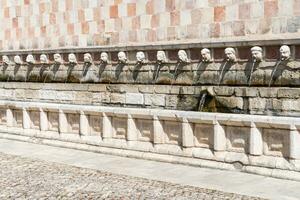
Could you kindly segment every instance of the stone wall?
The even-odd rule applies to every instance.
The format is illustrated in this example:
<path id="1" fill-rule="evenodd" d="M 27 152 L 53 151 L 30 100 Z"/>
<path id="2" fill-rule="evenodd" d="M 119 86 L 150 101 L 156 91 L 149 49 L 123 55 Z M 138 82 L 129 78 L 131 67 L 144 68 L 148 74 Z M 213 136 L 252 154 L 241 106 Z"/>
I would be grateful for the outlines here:
<path id="1" fill-rule="evenodd" d="M 124 46 L 135 44 L 139 45 L 168 42 L 173 43 L 190 42 L 241 41 L 280 39 L 298 39 L 300 24 L 300 0 L 256 0 L 238 1 L 226 0 L 222 1 L 212 0 L 112 0 L 87 0 L 83 1 L 75 0 L 21 0 L 17 1 L 7 0 L 1 0 L 0 9 L 1 20 L 0 25 L 1 29 L 0 36 L 0 49 L 8 50 L 56 48 L 70 46 L 80 47 L 113 45 Z"/>
<path id="2" fill-rule="evenodd" d="M 299 118 L 212 113 L 202 113 L 155 109 L 140 109 L 83 105 L 77 105 L 20 101 L 10 101 L 0 100 L 0 138 L 6 138 L 86 150 L 125 156 L 178 163 L 204 167 L 208 167 L 231 170 L 236 170 L 276 177 L 296 180 L 300 180 L 300 136 L 299 132 L 300 124 Z"/>
<path id="3" fill-rule="evenodd" d="M 174 110 L 231 113 L 291 116 L 300 116 L 300 88 L 287 88 L 283 87 L 279 88 L 270 87 L 241 87 L 219 86 L 189 86 L 167 85 L 153 85 L 113 84 L 82 84 L 46 83 L 42 84 L 38 83 L 31 83 L 17 82 L 13 83 L 2 82 L 0 85 L 0 100 L 9 100 L 37 102 L 60 103 L 72 105 L 83 105 L 106 106 L 119 107 L 154 108 Z"/>

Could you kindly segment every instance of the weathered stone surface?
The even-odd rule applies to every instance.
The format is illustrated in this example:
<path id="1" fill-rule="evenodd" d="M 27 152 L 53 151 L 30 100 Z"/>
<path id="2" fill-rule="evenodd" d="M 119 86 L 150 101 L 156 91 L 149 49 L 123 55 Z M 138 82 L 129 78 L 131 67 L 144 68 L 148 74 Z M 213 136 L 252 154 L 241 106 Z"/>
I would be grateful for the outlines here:
<path id="1" fill-rule="evenodd" d="M 250 88 L 241 87 L 239 88 L 235 88 L 235 95 L 239 97 L 254 97 L 258 96 L 258 89 L 256 88 L 248 87 Z"/>
<path id="2" fill-rule="evenodd" d="M 234 108 L 241 109 L 242 111 L 243 107 L 243 98 L 239 97 L 216 97 L 216 100 L 220 106 L 224 106 L 226 108 Z"/>
<path id="3" fill-rule="evenodd" d="M 235 89 L 232 87 L 224 87 L 220 86 L 222 87 L 214 87 L 214 92 L 219 96 L 232 96 L 234 93 Z"/>
<path id="4" fill-rule="evenodd" d="M 126 100 L 125 94 L 115 93 L 111 93 L 110 96 L 110 102 L 113 103 L 117 103 L 124 104 Z"/>
<path id="5" fill-rule="evenodd" d="M 137 93 L 126 93 L 126 104 L 127 104 L 143 105 L 144 103 L 144 98 L 143 94 Z"/>
<path id="6" fill-rule="evenodd" d="M 145 105 L 161 106 L 165 106 L 166 101 L 165 99 L 165 95 L 161 94 L 157 94 L 153 95 L 149 94 L 144 94 L 145 101 Z"/>
<path id="7" fill-rule="evenodd" d="M 268 88 L 261 88 L 257 89 L 259 90 L 260 97 L 267 98 L 272 98 L 277 97 L 278 89 L 279 88 L 272 88 L 274 87 L 270 88 L 270 87 Z"/>
<path id="8" fill-rule="evenodd" d="M 285 88 L 281 89 L 279 89 L 278 92 L 278 98 L 298 98 L 300 97 L 300 93 L 299 89 Z"/>

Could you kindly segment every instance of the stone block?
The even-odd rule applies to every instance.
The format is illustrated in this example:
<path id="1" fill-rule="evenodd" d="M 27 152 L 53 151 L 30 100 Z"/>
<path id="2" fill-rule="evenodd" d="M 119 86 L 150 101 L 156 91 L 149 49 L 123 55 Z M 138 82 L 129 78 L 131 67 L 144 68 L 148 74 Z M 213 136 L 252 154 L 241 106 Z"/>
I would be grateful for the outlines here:
<path id="1" fill-rule="evenodd" d="M 144 97 L 145 105 L 160 106 L 165 106 L 165 95 L 161 94 L 152 95 L 150 94 L 144 94 Z"/>
<path id="2" fill-rule="evenodd" d="M 264 148 L 264 154 L 267 155 L 275 156 L 288 157 L 289 155 L 289 130 L 279 129 L 270 129 L 265 128 L 263 131 L 262 136 L 263 134 Z"/>
<path id="3" fill-rule="evenodd" d="M 95 92 L 105 92 L 106 90 L 106 85 L 101 85 L 103 84 L 99 85 L 101 84 L 93 84 L 88 86 L 88 91 Z"/>
<path id="4" fill-rule="evenodd" d="M 258 95 L 258 90 L 259 89 L 255 88 L 250 87 L 250 88 L 241 87 L 239 88 L 235 88 L 235 95 L 239 97 L 257 97 Z"/>
<path id="5" fill-rule="evenodd" d="M 243 98 L 239 97 L 216 97 L 216 100 L 221 107 L 230 108 L 244 109 L 243 108 Z"/>
<path id="6" fill-rule="evenodd" d="M 228 126 L 226 127 L 226 131 L 227 145 L 228 151 L 234 151 L 239 152 L 246 153 L 250 150 L 248 149 L 249 145 L 250 127 L 229 126 Z"/>
<path id="7" fill-rule="evenodd" d="M 165 143 L 169 144 L 173 144 L 180 145 L 182 144 L 182 126 L 181 122 L 173 121 L 163 121 L 163 129 L 166 137 L 165 139 Z"/>
<path id="8" fill-rule="evenodd" d="M 267 105 L 266 99 L 262 98 L 249 98 L 249 109 L 252 110 L 264 110 L 266 107 L 266 103 Z"/>
<path id="9" fill-rule="evenodd" d="M 178 99 L 177 95 L 167 95 L 166 98 L 166 106 L 167 108 L 176 109 L 178 103 Z"/>
<path id="10" fill-rule="evenodd" d="M 260 97 L 269 98 L 277 97 L 278 89 L 279 88 L 274 88 L 268 87 L 270 88 L 259 88 L 259 91 Z"/>
<path id="11" fill-rule="evenodd" d="M 234 93 L 235 89 L 232 87 L 214 87 L 214 92 L 219 96 L 232 96 Z"/>
<path id="12" fill-rule="evenodd" d="M 138 91 L 141 93 L 148 93 L 152 94 L 154 91 L 154 86 L 150 85 L 139 85 L 138 87 Z"/>
<path id="13" fill-rule="evenodd" d="M 137 93 L 126 93 L 125 97 L 126 99 L 126 104 L 129 104 L 140 105 L 144 104 L 144 98 L 143 94 Z"/>
<path id="14" fill-rule="evenodd" d="M 296 100 L 282 100 L 282 110 L 287 111 L 300 111 L 300 100 L 298 99 Z"/>
<path id="15" fill-rule="evenodd" d="M 81 92 L 76 92 L 75 95 L 75 101 L 82 103 L 91 103 L 93 98 L 93 93 L 89 92 L 83 92 L 79 91 Z"/>
<path id="16" fill-rule="evenodd" d="M 118 139 L 125 139 L 127 134 L 127 120 L 126 118 L 114 117 L 113 116 L 113 121 L 112 125 L 113 129 L 113 133 L 112 137 Z"/>
<path id="17" fill-rule="evenodd" d="M 296 88 L 286 88 L 282 89 L 279 89 L 278 92 L 278 98 L 299 98 L 300 96 L 300 89 Z"/>
<path id="18" fill-rule="evenodd" d="M 125 94 L 115 93 L 111 93 L 110 96 L 110 103 L 115 103 L 124 104 L 126 100 Z"/>
<path id="19" fill-rule="evenodd" d="M 214 129 L 213 124 L 194 124 L 194 143 L 196 147 L 213 148 L 213 141 Z"/>
<path id="20" fill-rule="evenodd" d="M 135 120 L 136 124 L 138 137 L 136 138 L 140 141 L 148 142 L 153 141 L 154 132 L 153 121 L 149 119 L 137 119 Z"/>

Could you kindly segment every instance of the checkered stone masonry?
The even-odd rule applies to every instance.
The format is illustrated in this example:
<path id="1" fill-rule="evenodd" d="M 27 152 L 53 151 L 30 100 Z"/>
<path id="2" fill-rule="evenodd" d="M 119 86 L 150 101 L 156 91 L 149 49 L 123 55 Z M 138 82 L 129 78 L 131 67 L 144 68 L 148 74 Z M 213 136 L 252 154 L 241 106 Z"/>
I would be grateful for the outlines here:
<path id="1" fill-rule="evenodd" d="M 227 1 L 205 0 L 89 0 L 73 0 L 0 0 L 0 28 L 0 48 L 4 50 L 35 49 L 55 48 L 69 46 L 76 46 L 80 47 L 93 46 L 135 44 L 149 44 L 169 41 L 208 40 L 212 38 L 218 38 L 224 40 L 229 37 L 234 37 L 238 40 L 253 38 L 262 39 L 261 35 L 268 34 L 268 38 L 281 36 L 281 38 L 297 38 L 300 28 L 300 0 L 255 0 L 239 1 L 233 0 Z"/>

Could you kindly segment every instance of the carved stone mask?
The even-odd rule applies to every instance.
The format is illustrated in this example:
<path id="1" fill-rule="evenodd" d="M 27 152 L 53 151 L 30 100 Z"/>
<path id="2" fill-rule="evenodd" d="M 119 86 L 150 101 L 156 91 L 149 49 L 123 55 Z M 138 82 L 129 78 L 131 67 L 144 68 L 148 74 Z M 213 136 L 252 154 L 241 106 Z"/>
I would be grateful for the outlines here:
<path id="1" fill-rule="evenodd" d="M 77 60 L 75 54 L 72 53 L 68 55 L 68 59 L 69 63 L 73 64 L 77 64 Z"/>
<path id="2" fill-rule="evenodd" d="M 19 55 L 15 55 L 17 56 L 14 56 L 14 63 L 18 65 L 21 65 L 22 64 L 22 60 L 20 56 Z"/>
<path id="3" fill-rule="evenodd" d="M 100 58 L 103 63 L 107 63 L 108 61 L 108 54 L 106 52 L 102 52 L 100 56 Z"/>
<path id="4" fill-rule="evenodd" d="M 5 55 L 3 57 L 2 55 L 2 60 L 4 64 L 9 65 L 10 63 L 9 57 Z"/>
<path id="5" fill-rule="evenodd" d="M 40 61 L 42 64 L 46 64 L 50 62 L 49 61 L 47 57 L 47 55 L 43 54 L 41 54 L 40 57 Z"/>
<path id="6" fill-rule="evenodd" d="M 84 63 L 92 63 L 92 57 L 90 53 L 85 53 L 84 56 Z"/>
<path id="7" fill-rule="evenodd" d="M 167 59 L 166 58 L 165 52 L 163 51 L 157 51 L 157 55 L 156 58 L 157 56 L 157 61 L 162 63 L 166 62 Z"/>
<path id="8" fill-rule="evenodd" d="M 179 50 L 178 53 L 178 57 L 180 62 L 188 62 L 188 59 L 186 51 L 182 50 Z"/>
<path id="9" fill-rule="evenodd" d="M 237 58 L 236 57 L 236 53 L 234 49 L 230 47 L 225 49 L 226 60 L 230 62 L 236 62 Z"/>
<path id="10" fill-rule="evenodd" d="M 257 46 L 253 47 L 252 46 L 251 51 L 252 57 L 255 63 L 256 62 L 261 62 L 263 59 L 262 48 Z"/>
<path id="11" fill-rule="evenodd" d="M 205 48 L 201 50 L 202 61 L 205 62 L 211 62 L 212 59 L 211 58 L 210 50 Z"/>
<path id="12" fill-rule="evenodd" d="M 35 60 L 32 54 L 28 54 L 30 55 L 27 55 L 26 60 L 26 62 L 30 64 L 34 64 L 35 62 Z"/>
<path id="13" fill-rule="evenodd" d="M 122 51 L 118 53 L 118 58 L 119 62 L 124 63 L 126 63 L 127 59 L 125 52 Z"/>
<path id="14" fill-rule="evenodd" d="M 63 61 L 61 55 L 56 53 L 55 55 L 54 53 L 54 60 L 56 64 L 61 64 Z"/>
<path id="15" fill-rule="evenodd" d="M 290 58 L 291 54 L 291 52 L 289 46 L 285 45 L 284 45 L 280 47 L 280 52 L 281 60 L 288 60 Z"/>
<path id="16" fill-rule="evenodd" d="M 137 51 L 136 58 L 138 63 L 140 63 L 144 62 L 145 58 L 145 54 L 143 52 L 139 51 L 138 53 Z"/>

